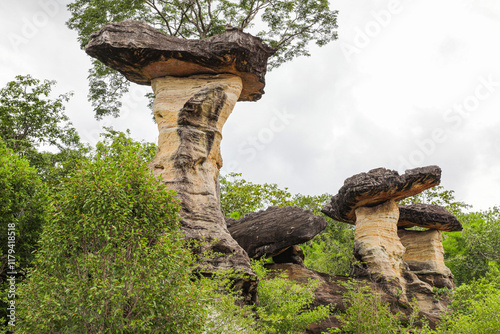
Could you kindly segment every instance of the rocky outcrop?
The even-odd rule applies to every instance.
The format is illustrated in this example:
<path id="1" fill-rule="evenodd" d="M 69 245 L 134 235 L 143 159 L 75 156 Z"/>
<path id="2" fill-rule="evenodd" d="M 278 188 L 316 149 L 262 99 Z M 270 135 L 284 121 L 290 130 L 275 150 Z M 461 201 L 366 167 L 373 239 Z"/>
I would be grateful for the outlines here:
<path id="1" fill-rule="evenodd" d="M 423 204 L 400 205 L 399 208 L 400 215 L 399 216 L 398 227 L 403 228 L 410 228 L 416 226 L 432 229 L 451 232 L 456 231 L 461 231 L 463 228 L 461 224 L 455 216 L 442 207 L 437 205 Z"/>
<path id="2" fill-rule="evenodd" d="M 310 307 L 313 308 L 321 305 L 325 305 L 330 307 L 332 311 L 332 315 L 320 323 L 316 324 L 311 324 L 305 333 L 312 334 L 320 334 L 327 331 L 332 327 L 342 327 L 335 314 L 344 313 L 349 305 L 344 296 L 347 290 L 343 284 L 349 281 L 353 281 L 360 285 L 369 286 L 373 292 L 380 294 L 382 303 L 389 304 L 391 311 L 395 314 L 403 314 L 408 316 L 412 311 L 408 304 L 404 303 L 396 298 L 385 293 L 379 285 L 367 279 L 358 278 L 358 280 L 343 276 L 334 276 L 308 269 L 296 264 L 287 263 L 285 264 L 270 264 L 265 267 L 275 272 L 285 273 L 287 279 L 291 280 L 300 284 L 308 282 L 310 280 L 317 280 L 321 283 L 315 292 L 315 299 Z M 432 328 L 434 328 L 439 318 L 434 314 L 423 311 L 419 314 L 428 320 Z"/>
<path id="3" fill-rule="evenodd" d="M 355 209 L 359 207 L 368 206 L 374 206 L 382 203 L 388 200 L 393 200 L 398 201 L 417 194 L 440 183 L 441 173 L 441 169 L 437 166 L 429 166 L 427 167 L 417 168 L 406 171 L 404 175 L 399 175 L 397 171 L 380 168 L 371 170 L 367 173 L 361 173 L 353 176 L 345 180 L 344 184 L 339 190 L 337 195 L 333 196 L 331 202 L 325 206 L 322 210 L 324 214 L 338 221 L 353 224 L 356 222 Z"/>
<path id="4" fill-rule="evenodd" d="M 292 246 L 311 240 L 314 236 L 324 230 L 327 224 L 324 218 L 313 213 L 296 207 L 271 207 L 266 210 L 248 214 L 244 217 L 231 223 L 228 229 L 232 236 L 246 251 L 251 258 L 259 258 L 263 256 L 269 257 L 276 256 Z M 284 262 L 285 254 L 281 258 Z"/>
<path id="5" fill-rule="evenodd" d="M 444 262 L 444 250 L 442 244 L 442 239 L 441 232 L 437 230 L 415 231 L 399 230 L 398 235 L 402 243 L 406 250 L 403 256 L 404 262 L 409 266 L 409 270 L 418 276 L 418 278 L 434 287 L 441 288 L 454 288 L 453 276 L 451 272 Z"/>
<path id="6" fill-rule="evenodd" d="M 220 146 L 222 128 L 237 101 L 254 101 L 259 99 L 263 93 L 267 63 L 267 59 L 275 50 L 263 44 L 260 39 L 231 28 L 226 33 L 202 40 L 186 40 L 168 36 L 142 22 L 125 21 L 105 25 L 100 31 L 93 33 L 86 49 L 87 53 L 126 76 L 130 81 L 140 84 L 151 84 L 155 95 L 153 108 L 159 131 L 158 153 L 150 165 L 155 175 L 161 176 L 162 182 L 175 191 L 181 200 L 182 227 L 187 237 L 201 242 L 200 251 L 210 251 L 216 253 L 200 263 L 200 274 L 208 275 L 220 269 L 235 269 L 247 274 L 246 278 L 235 282 L 236 287 L 242 289 L 248 301 L 256 301 L 256 278 L 250 266 L 250 260 L 247 254 L 229 234 L 220 207 L 217 186 L 218 173 L 222 165 Z"/>
<path id="7" fill-rule="evenodd" d="M 167 35 L 143 22 L 127 20 L 127 21 L 106 24 L 101 30 L 92 34 L 85 50 L 88 54 L 121 73 L 129 80 L 135 83 L 149 85 L 153 79 L 167 76 L 184 77 L 201 74 L 216 74 L 227 73 L 236 75 L 242 79 L 243 86 L 239 101 L 254 101 L 260 99 L 264 91 L 267 60 L 276 50 L 267 46 L 258 38 L 237 29 L 228 29 L 225 33 L 201 40 L 193 40 L 181 39 Z"/>

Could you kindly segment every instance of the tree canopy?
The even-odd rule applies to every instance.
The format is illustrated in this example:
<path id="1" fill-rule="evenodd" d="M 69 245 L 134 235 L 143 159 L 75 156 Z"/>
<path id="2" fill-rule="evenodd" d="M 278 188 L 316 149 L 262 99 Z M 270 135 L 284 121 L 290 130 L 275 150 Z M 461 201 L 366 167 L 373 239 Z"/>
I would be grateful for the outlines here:
<path id="1" fill-rule="evenodd" d="M 36 167 L 39 173 L 45 177 L 55 173 L 63 174 L 67 172 L 64 165 L 81 153 L 80 138 L 65 113 L 65 104 L 73 93 L 62 94 L 54 98 L 50 96 L 56 81 L 46 80 L 42 81 L 29 75 L 23 76 L 18 74 L 13 81 L 8 82 L 4 88 L 0 89 L 0 136 L 4 141 L 6 146 L 27 159 L 32 167 Z M 49 147 L 54 148 L 53 152 L 47 151 Z"/>
<path id="2" fill-rule="evenodd" d="M 169 35 L 181 38 L 204 38 L 223 33 L 228 25 L 244 29 L 261 38 L 270 46 L 277 48 L 277 52 L 269 61 L 269 68 L 274 68 L 299 56 L 309 56 L 308 45 L 310 41 L 322 46 L 337 38 L 337 11 L 330 10 L 328 0 L 240 0 L 236 1 L 226 0 L 126 0 L 122 1 L 112 0 L 77 0 L 67 6 L 72 16 L 67 22 L 68 27 L 77 31 L 80 44 L 83 49 L 88 42 L 91 33 L 98 30 L 108 22 L 117 22 L 127 19 L 142 20 Z M 120 98 L 128 91 L 129 83 L 118 73 L 95 60 L 89 74 L 90 86 L 89 98 L 93 103 L 96 118 L 108 115 L 118 116 L 121 105 Z"/>

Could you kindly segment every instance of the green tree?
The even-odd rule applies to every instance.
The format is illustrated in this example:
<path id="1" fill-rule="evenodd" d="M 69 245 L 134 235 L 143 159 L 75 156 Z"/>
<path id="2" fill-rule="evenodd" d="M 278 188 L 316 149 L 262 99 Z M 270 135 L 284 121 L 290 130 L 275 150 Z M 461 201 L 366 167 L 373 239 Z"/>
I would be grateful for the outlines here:
<path id="1" fill-rule="evenodd" d="M 458 285 L 470 282 L 474 279 L 478 279 L 485 276 L 490 272 L 500 268 L 500 208 L 495 207 L 485 211 L 467 213 L 462 215 L 460 219 L 464 227 L 464 231 L 448 233 L 443 243 L 445 250 L 446 260 L 446 264 L 452 271 L 455 276 L 455 281 Z"/>
<path id="2" fill-rule="evenodd" d="M 178 204 L 173 192 L 164 188 L 148 169 L 146 163 L 152 156 L 150 145 L 133 142 L 123 134 L 117 134 L 98 144 L 96 153 L 69 177 L 65 179 L 54 199 L 54 206 L 50 213 L 50 218 L 42 233 L 39 249 L 29 279 L 18 287 L 16 333 L 150 333 L 154 332 L 173 333 L 200 333 L 204 325 L 205 310 L 199 286 L 192 282 L 191 270 L 194 259 L 179 231 Z"/>
<path id="3" fill-rule="evenodd" d="M 325 217 L 328 224 L 325 230 L 310 241 L 301 245 L 305 258 L 304 262 L 307 268 L 332 275 L 342 275 L 347 276 L 351 273 L 354 262 L 353 250 L 354 246 L 354 229 L 351 225 L 335 221 L 328 217 Z"/>
<path id="4" fill-rule="evenodd" d="M 0 137 L 0 260 L 0 287 L 3 291 L 9 284 L 6 278 L 13 278 L 19 282 L 24 276 L 33 259 L 33 254 L 43 225 L 47 220 L 49 201 L 45 184 L 41 181 L 35 169 L 29 166 L 28 162 L 8 148 Z M 0 304 L 0 318 L 6 319 L 6 305 L 3 300 Z"/>
<path id="5" fill-rule="evenodd" d="M 226 216 L 230 216 L 237 219 L 249 213 L 265 209 L 271 206 L 278 206 L 280 207 L 292 205 L 292 197 L 287 188 L 281 190 L 277 184 L 257 184 L 244 180 L 241 173 L 231 173 L 227 175 L 220 175 L 219 177 L 221 196 L 221 210 Z"/>
<path id="6" fill-rule="evenodd" d="M 373 290 L 370 286 L 358 281 L 348 281 L 342 284 L 347 290 L 344 294 L 345 301 L 347 306 L 346 312 L 337 316 L 341 324 L 341 329 L 337 328 L 330 329 L 329 333 L 377 334 L 382 333 L 418 333 L 425 334 L 436 333 L 429 326 L 427 320 L 420 317 L 420 310 L 415 299 L 409 305 L 412 311 L 410 315 L 406 316 L 401 313 L 395 314 L 391 312 L 390 304 L 382 302 L 382 294 Z"/>
<path id="7" fill-rule="evenodd" d="M 354 281 L 345 283 L 347 290 L 344 296 L 348 305 L 345 314 L 339 315 L 338 317 L 342 325 L 343 332 L 352 333 L 367 334 L 384 333 L 396 333 L 399 326 L 398 320 L 391 312 L 388 304 L 383 303 L 379 293 L 374 293 L 371 288 Z"/>
<path id="8" fill-rule="evenodd" d="M 43 224 L 46 220 L 49 201 L 47 188 L 39 178 L 35 169 L 29 166 L 28 161 L 7 148 L 0 137 L 0 230 L 1 256 L 2 260 L 0 270 L 2 276 L 7 269 L 7 254 L 15 254 L 18 270 L 13 270 L 23 272 L 22 268 L 26 267 L 31 260 Z M 9 253 L 8 240 L 11 235 L 15 235 L 14 252 Z"/>
<path id="9" fill-rule="evenodd" d="M 68 27 L 77 31 L 80 44 L 82 48 L 87 44 L 91 33 L 98 30 L 106 23 L 122 21 L 126 19 L 143 20 L 160 30 L 170 35 L 182 38 L 204 38 L 223 33 L 227 25 L 244 29 L 254 28 L 256 35 L 262 38 L 264 42 L 278 50 L 269 63 L 272 69 L 298 56 L 309 55 L 308 44 L 312 41 L 321 46 L 337 38 L 336 29 L 337 11 L 330 10 L 328 0 L 240 0 L 236 1 L 226 0 L 127 0 L 123 1 L 111 0 L 77 0 L 67 6 L 72 15 L 67 23 Z M 90 74 L 90 96 L 97 118 L 107 115 L 118 116 L 121 105 L 120 99 L 128 89 L 129 84 L 119 73 L 106 67 L 98 61 L 94 61 Z"/>
<path id="10" fill-rule="evenodd" d="M 32 166 L 36 167 L 40 175 L 47 179 L 57 179 L 67 174 L 70 169 L 74 168 L 76 160 L 86 153 L 86 149 L 80 145 L 79 138 L 76 131 L 72 126 L 65 112 L 64 103 L 69 100 L 71 93 L 62 94 L 55 98 L 50 97 L 55 81 L 44 80 L 43 82 L 30 76 L 16 76 L 15 80 L 8 82 L 4 88 L 0 89 L 0 135 L 10 149 L 26 158 Z M 50 147 L 58 152 L 41 151 Z"/>

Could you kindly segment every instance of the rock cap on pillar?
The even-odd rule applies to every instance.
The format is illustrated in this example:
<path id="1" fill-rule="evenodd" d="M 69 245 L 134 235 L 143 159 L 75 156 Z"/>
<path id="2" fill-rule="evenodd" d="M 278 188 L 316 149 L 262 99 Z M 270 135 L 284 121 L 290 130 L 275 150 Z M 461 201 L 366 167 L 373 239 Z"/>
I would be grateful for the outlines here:
<path id="1" fill-rule="evenodd" d="M 264 91 L 267 60 L 277 50 L 264 44 L 261 39 L 235 28 L 228 28 L 225 33 L 200 40 L 194 40 L 182 39 L 165 34 L 141 21 L 126 20 L 121 22 L 108 23 L 100 30 L 91 34 L 89 42 L 85 50 L 88 54 L 121 73 L 129 80 L 138 84 L 149 85 L 152 79 L 168 76 L 183 77 L 200 74 L 217 74 L 228 73 L 240 76 L 244 87 L 238 101 L 255 101 L 261 98 Z"/>
<path id="2" fill-rule="evenodd" d="M 399 175 L 397 171 L 381 168 L 371 170 L 367 173 L 361 173 L 353 176 L 345 180 L 344 184 L 339 191 L 322 210 L 324 214 L 338 221 L 351 224 L 355 224 L 356 220 L 355 210 L 360 207 L 368 207 L 375 206 L 389 200 L 393 200 L 398 201 L 417 194 L 440 183 L 441 173 L 440 167 L 436 166 L 429 166 L 406 170 L 404 175 Z"/>
<path id="3" fill-rule="evenodd" d="M 399 205 L 399 212 L 400 214 L 397 226 L 403 228 L 408 228 L 416 226 L 426 228 L 450 232 L 457 231 L 462 231 L 462 225 L 455 216 L 442 207 L 437 205 L 423 204 L 412 204 L 410 205 Z"/>

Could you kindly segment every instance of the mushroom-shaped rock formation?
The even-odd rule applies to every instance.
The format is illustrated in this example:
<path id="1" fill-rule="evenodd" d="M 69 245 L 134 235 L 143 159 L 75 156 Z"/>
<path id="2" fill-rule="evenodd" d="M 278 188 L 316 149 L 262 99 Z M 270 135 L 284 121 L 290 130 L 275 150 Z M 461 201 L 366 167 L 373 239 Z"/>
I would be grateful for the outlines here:
<path id="1" fill-rule="evenodd" d="M 440 183 L 441 173 L 441 169 L 437 166 L 429 166 L 408 170 L 401 176 L 396 171 L 380 168 L 371 170 L 367 173 L 361 173 L 346 179 L 338 194 L 333 197 L 330 203 L 323 208 L 322 212 L 328 216 L 338 221 L 351 224 L 355 224 L 356 220 L 355 212 L 356 208 L 366 206 L 368 207 L 375 206 L 389 200 L 398 201 L 417 194 Z"/>
<path id="2" fill-rule="evenodd" d="M 453 276 L 451 272 L 444 262 L 444 250 L 442 244 L 442 239 L 441 232 L 437 230 L 416 231 L 412 230 L 399 230 L 398 235 L 402 243 L 406 250 L 403 256 L 403 260 L 409 266 L 409 270 L 418 276 L 419 279 L 435 287 L 440 288 L 446 287 L 450 289 L 454 287 Z"/>
<path id="3" fill-rule="evenodd" d="M 245 272 L 250 278 L 236 283 L 249 299 L 255 298 L 256 280 L 252 279 L 253 273 L 248 255 L 231 236 L 227 230 L 217 194 L 217 182 L 219 170 L 222 166 L 220 146 L 222 128 L 237 101 L 244 100 L 254 101 L 262 96 L 268 57 L 275 51 L 262 43 L 260 39 L 237 30 L 230 30 L 223 34 L 202 40 L 185 40 L 166 35 L 142 22 L 126 21 L 105 25 L 100 31 L 93 33 L 86 49 L 87 53 L 126 76 L 130 81 L 141 84 L 151 84 L 155 95 L 153 109 L 159 130 L 158 153 L 150 165 L 155 175 L 161 175 L 164 184 L 176 191 L 181 200 L 182 225 L 188 239 L 202 240 L 206 242 L 202 250 L 211 250 L 223 255 L 212 258 L 201 264 L 202 273 L 209 274 L 221 269 L 231 268 Z"/>
<path id="4" fill-rule="evenodd" d="M 398 296 L 405 299 L 406 294 L 406 283 L 403 276 L 405 267 L 403 256 L 405 249 L 397 234 L 397 225 L 399 218 L 399 211 L 396 201 L 419 193 L 424 190 L 439 184 L 442 169 L 436 166 L 411 169 L 401 176 L 396 171 L 380 168 L 356 175 L 347 179 L 337 195 L 333 196 L 331 202 L 324 207 L 322 212 L 336 220 L 356 225 L 354 249 L 354 255 L 362 264 L 356 268 L 356 275 L 364 277 L 368 276 L 383 287 L 389 295 Z"/>
<path id="5" fill-rule="evenodd" d="M 450 270 L 446 266 L 444 262 L 444 250 L 442 244 L 442 240 L 441 231 L 462 231 L 462 225 L 454 215 L 450 213 L 442 207 L 435 205 L 423 204 L 399 205 L 400 216 L 398 224 L 399 229 L 398 234 L 403 245 L 406 249 L 403 259 L 408 265 L 410 271 L 417 275 L 419 279 L 433 286 L 440 288 L 446 287 L 449 288 L 454 288 L 453 276 Z M 403 229 L 415 226 L 430 228 L 426 231 L 409 231 Z"/>
<path id="6" fill-rule="evenodd" d="M 463 229 L 461 224 L 455 216 L 442 207 L 437 205 L 423 204 L 417 203 L 419 204 L 404 205 L 400 205 L 399 208 L 400 215 L 399 216 L 398 227 L 403 228 L 408 228 L 416 226 L 425 228 L 451 232 L 456 231 L 460 231 Z"/>
<path id="7" fill-rule="evenodd" d="M 295 207 L 271 207 L 266 210 L 248 214 L 244 217 L 232 223 L 228 229 L 232 236 L 246 251 L 251 258 L 259 258 L 263 256 L 270 257 L 276 256 L 293 246 L 310 240 L 316 235 L 325 229 L 327 224 L 324 218 L 314 214 L 310 211 Z M 278 257 L 278 261 L 284 261 L 284 256 Z M 290 257 L 294 256 L 293 250 L 290 250 Z M 300 257 L 300 253 L 295 255 Z"/>
<path id="8" fill-rule="evenodd" d="M 135 83 L 149 85 L 153 79 L 169 76 L 182 77 L 203 74 L 219 74 L 224 73 L 233 74 L 241 78 L 243 87 L 241 93 L 238 97 L 238 101 L 254 101 L 259 99 L 263 93 L 268 57 L 272 55 L 276 50 L 262 43 L 260 39 L 236 29 L 229 29 L 223 34 L 200 40 L 186 40 L 167 35 L 143 22 L 128 20 L 121 22 L 107 24 L 99 31 L 92 34 L 86 49 L 88 54 L 121 73 L 129 80 Z"/>

